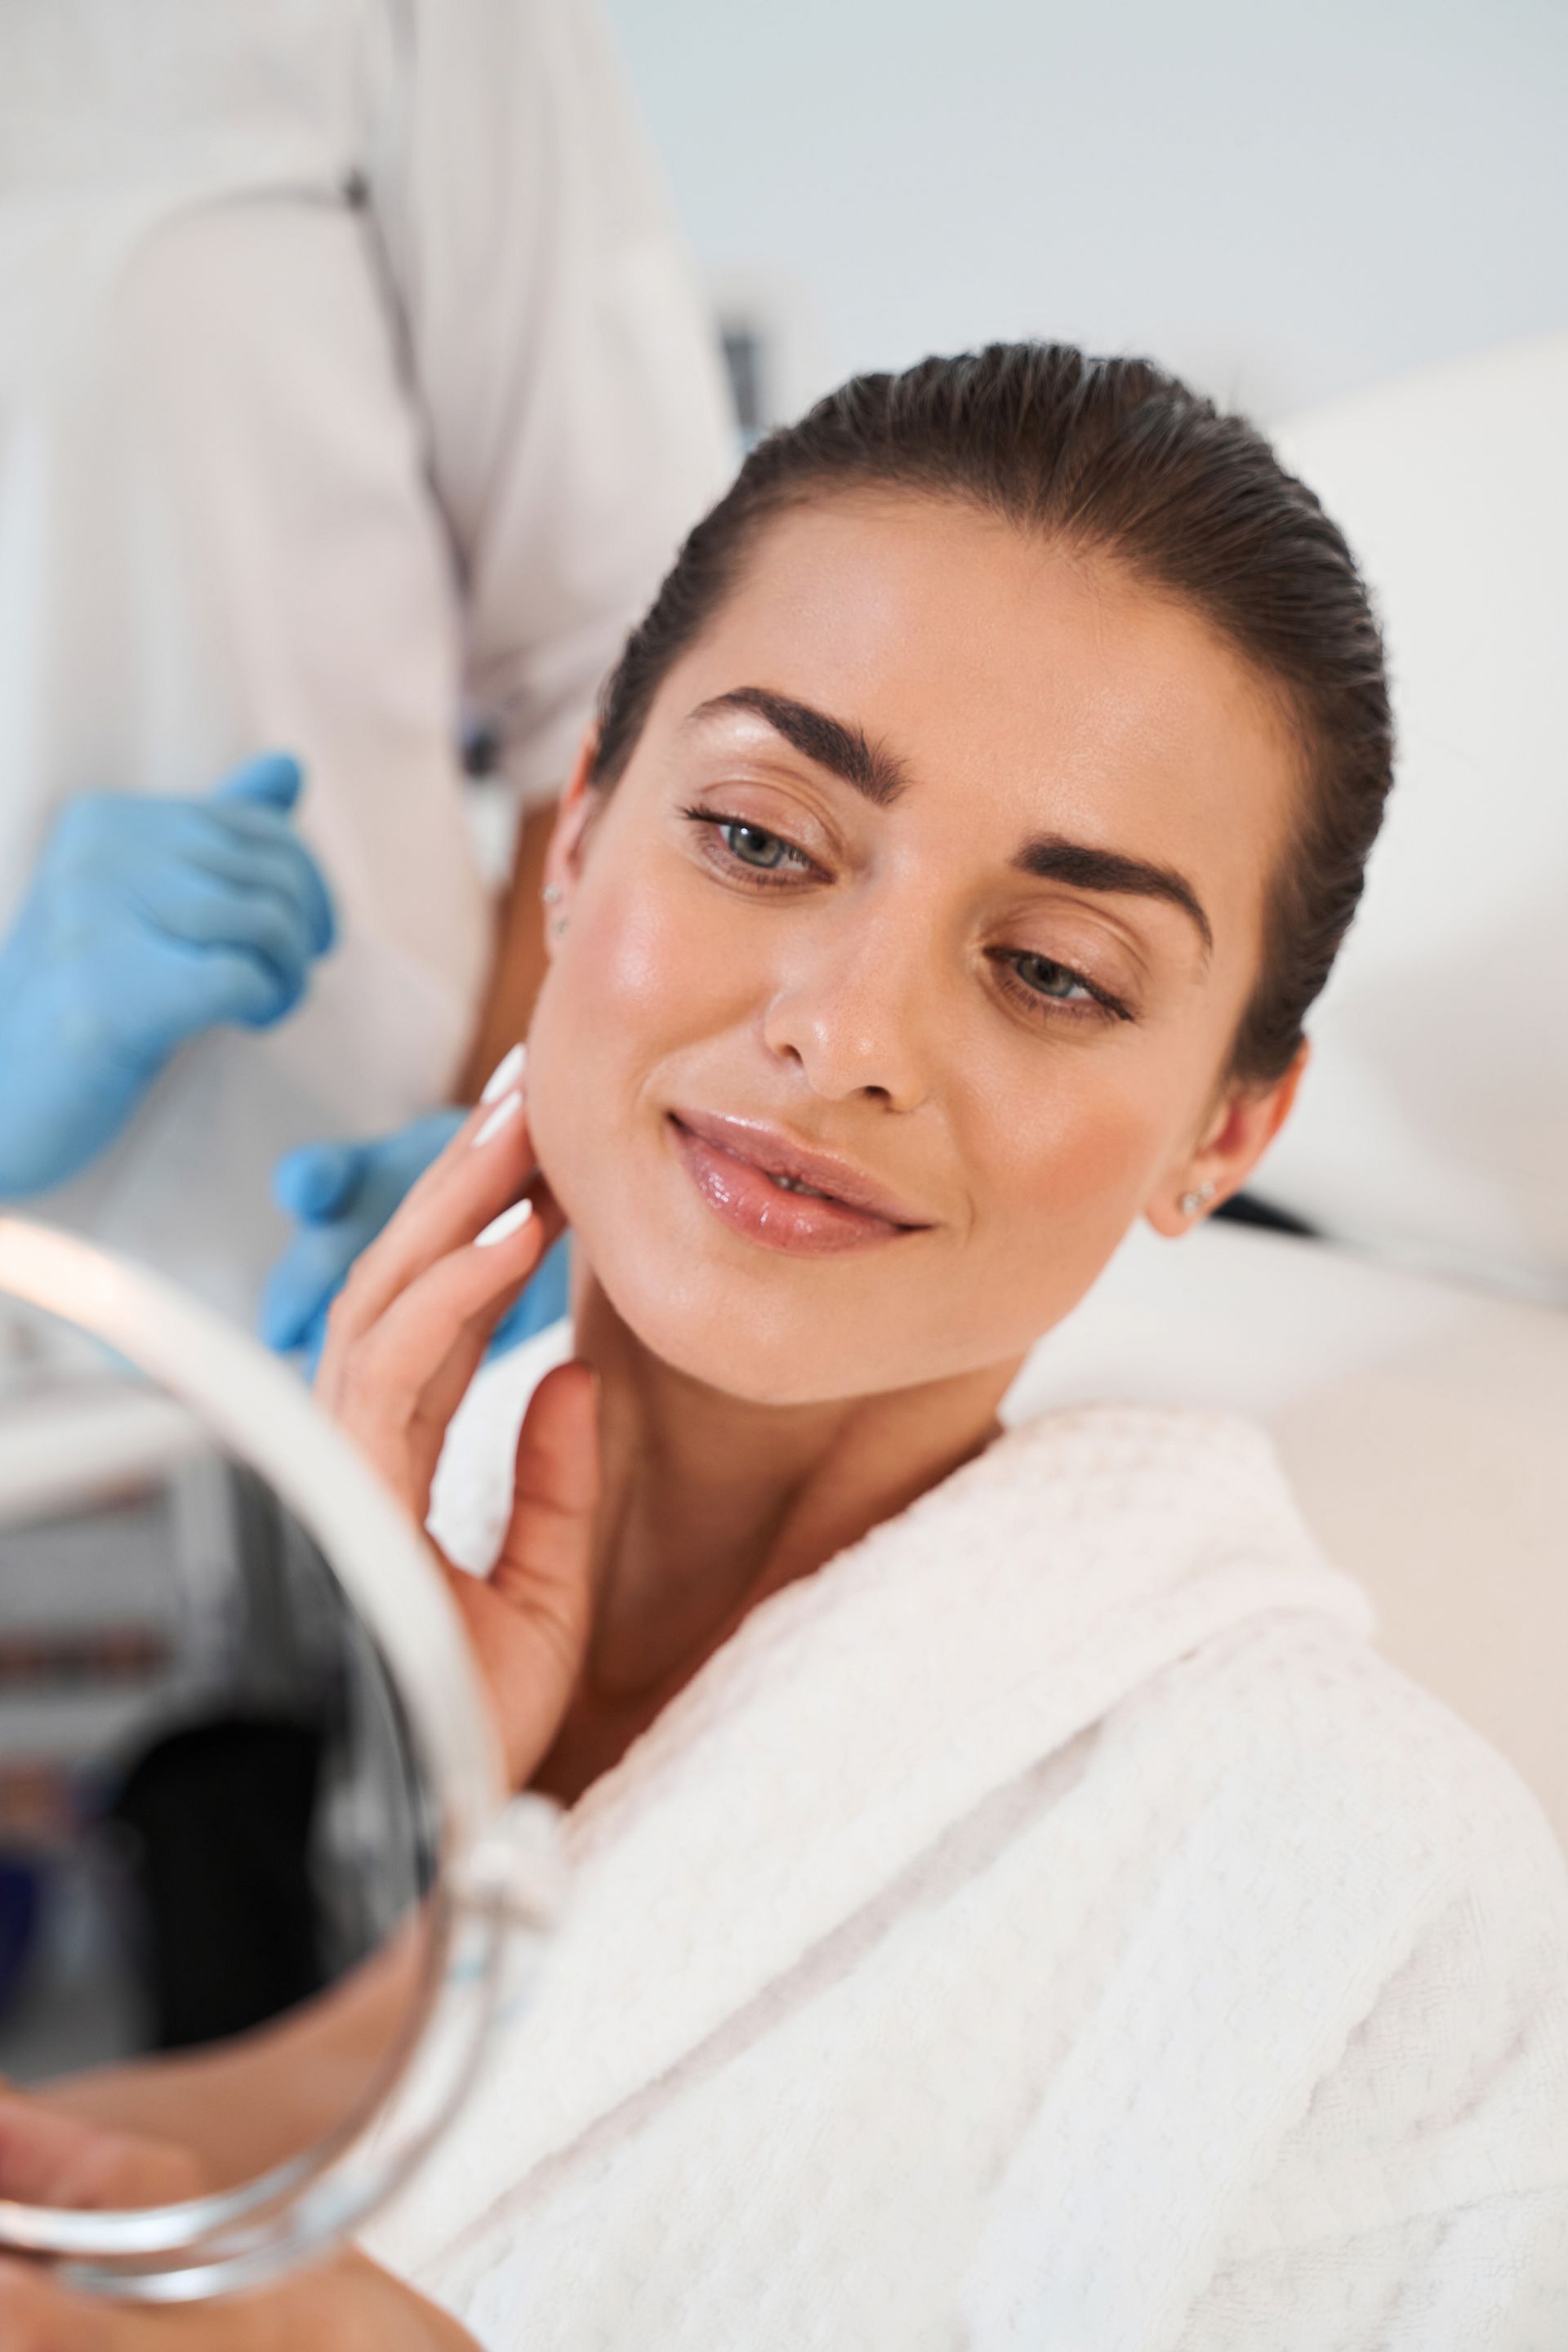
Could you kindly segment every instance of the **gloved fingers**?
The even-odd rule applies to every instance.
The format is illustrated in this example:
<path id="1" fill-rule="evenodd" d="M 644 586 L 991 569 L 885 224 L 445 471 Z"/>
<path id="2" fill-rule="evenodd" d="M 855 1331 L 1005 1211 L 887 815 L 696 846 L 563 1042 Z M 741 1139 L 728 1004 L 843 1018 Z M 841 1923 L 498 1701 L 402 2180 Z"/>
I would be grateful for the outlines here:
<path id="1" fill-rule="evenodd" d="M 290 1352 L 296 1357 L 300 1375 L 310 1386 L 314 1387 L 329 1331 L 329 1313 L 331 1302 L 329 1297 L 310 1318 Z"/>
<path id="2" fill-rule="evenodd" d="M 169 953 L 187 961 L 187 992 L 200 1016 L 188 1023 L 188 1033 L 224 1023 L 258 1030 L 273 1025 L 294 1011 L 305 991 L 304 976 L 294 985 L 286 984 L 274 964 L 258 952 L 242 947 L 191 948 L 171 940 Z"/>
<path id="3" fill-rule="evenodd" d="M 167 797 L 131 793 L 83 793 L 67 801 L 58 814 L 38 864 L 37 876 L 76 889 L 121 877 L 129 870 L 178 855 L 178 838 L 190 803 Z"/>
<path id="4" fill-rule="evenodd" d="M 303 786 L 303 771 L 298 759 L 290 753 L 271 750 L 253 757 L 225 776 L 208 796 L 209 802 L 220 804 L 227 803 L 247 803 L 288 812 L 295 806 Z"/>
<path id="5" fill-rule="evenodd" d="M 319 1224 L 342 1217 L 351 1211 L 367 1164 L 367 1148 L 354 1143 L 329 1142 L 301 1146 L 279 1159 L 272 1177 L 272 1195 L 278 1206 L 304 1223 Z"/>
<path id="6" fill-rule="evenodd" d="M 264 884 L 297 903 L 304 912 L 317 953 L 325 953 L 335 942 L 336 922 L 332 896 L 318 864 L 286 818 L 268 810 L 239 805 L 221 809 L 191 803 L 181 835 L 181 845 L 189 858 L 215 878 L 241 885 Z"/>
<path id="7" fill-rule="evenodd" d="M 325 1339 L 327 1311 L 353 1261 L 376 1237 L 418 1178 L 466 1119 L 464 1111 L 448 1108 L 430 1113 L 391 1134 L 354 1142 L 304 1147 L 280 1162 L 273 1180 L 274 1198 L 302 1223 L 269 1279 L 263 1319 L 264 1336 L 279 1349 L 305 1352 L 312 1375 Z"/>
<path id="8" fill-rule="evenodd" d="M 304 1227 L 297 1231 L 290 1244 L 267 1277 L 262 1299 L 261 1331 L 268 1345 L 284 1353 L 312 1346 L 318 1354 L 325 1335 L 328 1309 L 342 1286 L 353 1252 L 352 1244 L 345 1245 L 340 1227 Z"/>
<path id="9" fill-rule="evenodd" d="M 280 984 L 296 997 L 302 992 L 315 951 L 312 933 L 305 912 L 293 900 L 265 887 L 242 887 L 221 882 L 188 866 L 174 865 L 139 876 L 132 895 L 142 914 L 168 938 L 192 947 L 247 950 L 271 964 Z"/>

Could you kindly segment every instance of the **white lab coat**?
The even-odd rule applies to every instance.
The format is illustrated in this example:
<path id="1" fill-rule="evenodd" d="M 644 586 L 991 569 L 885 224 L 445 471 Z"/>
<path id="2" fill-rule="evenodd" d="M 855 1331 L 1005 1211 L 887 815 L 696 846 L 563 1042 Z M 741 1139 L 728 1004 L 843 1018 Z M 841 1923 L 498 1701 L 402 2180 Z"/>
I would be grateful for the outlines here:
<path id="1" fill-rule="evenodd" d="M 1316 1553 L 1262 1433 L 1226 1415 L 1093 1405 L 1028 1418 L 903 1513 L 757 1608 L 564 1822 L 574 1885 L 534 2004 L 510 2022 L 443 2147 L 368 2232 L 372 2250 L 459 2315 L 489 2352 L 1549 2352 L 1568 2306 L 1568 1880 L 1544 1821 L 1504 1764 L 1370 1646 L 1365 1601 Z M 559 1326 L 483 1374 L 449 1433 L 432 1522 L 455 1556 L 482 1566 L 503 1521 L 515 1424 L 532 1382 L 568 1343 Z"/>
<path id="2" fill-rule="evenodd" d="M 226 764 L 264 745 L 298 749 L 310 771 L 300 827 L 335 888 L 344 933 L 300 1014 L 269 1035 L 215 1032 L 179 1056 L 113 1150 L 38 1211 L 159 1265 L 244 1315 L 284 1231 L 267 1198 L 276 1157 L 301 1139 L 385 1129 L 443 1098 L 468 1036 L 492 948 L 492 900 L 477 855 L 458 748 L 465 709 L 495 733 L 502 771 L 523 804 L 558 791 L 597 684 L 689 523 L 721 488 L 733 457 L 714 335 L 693 289 L 660 181 L 592 0 L 53 0 L 0 11 L 0 929 L 8 922 L 58 803 L 83 789 L 201 792 Z"/>

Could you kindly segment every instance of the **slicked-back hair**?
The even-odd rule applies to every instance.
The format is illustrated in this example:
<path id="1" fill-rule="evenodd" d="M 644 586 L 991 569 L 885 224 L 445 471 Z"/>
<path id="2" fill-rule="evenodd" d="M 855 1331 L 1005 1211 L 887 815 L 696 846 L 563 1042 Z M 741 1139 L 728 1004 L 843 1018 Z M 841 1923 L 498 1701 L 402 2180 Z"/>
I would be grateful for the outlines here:
<path id="1" fill-rule="evenodd" d="M 1381 636 L 1367 593 L 1343 536 L 1258 431 L 1145 360 L 1092 358 L 1066 344 L 1015 343 L 852 380 L 753 447 L 727 493 L 689 534 L 645 618 L 633 632 L 602 696 L 594 782 L 607 790 L 625 770 L 662 680 L 721 609 L 771 517 L 841 493 L 877 488 L 963 502 L 1083 555 L 1101 555 L 1155 591 L 1179 600 L 1246 660 L 1278 697 L 1300 751 L 1301 790 L 1290 839 L 1271 886 L 1263 964 L 1232 1046 L 1231 1076 L 1264 1086 L 1284 1075 L 1301 1045 L 1304 1023 L 1355 911 L 1392 778 L 1394 735 Z"/>

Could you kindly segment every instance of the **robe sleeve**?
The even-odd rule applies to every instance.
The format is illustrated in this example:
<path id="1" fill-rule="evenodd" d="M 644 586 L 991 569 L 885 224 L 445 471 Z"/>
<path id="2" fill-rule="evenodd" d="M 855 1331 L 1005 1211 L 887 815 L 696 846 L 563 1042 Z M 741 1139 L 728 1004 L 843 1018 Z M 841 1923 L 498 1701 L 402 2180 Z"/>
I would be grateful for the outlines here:
<path id="1" fill-rule="evenodd" d="M 1249 2197 L 1198 2300 L 1167 2340 L 1175 2352 L 1554 2352 L 1568 2326 L 1568 1927 L 1559 1864 L 1542 1841 L 1505 1839 L 1471 1857 L 1460 1885 L 1437 1911 L 1279 2146 L 1267 2179 Z"/>

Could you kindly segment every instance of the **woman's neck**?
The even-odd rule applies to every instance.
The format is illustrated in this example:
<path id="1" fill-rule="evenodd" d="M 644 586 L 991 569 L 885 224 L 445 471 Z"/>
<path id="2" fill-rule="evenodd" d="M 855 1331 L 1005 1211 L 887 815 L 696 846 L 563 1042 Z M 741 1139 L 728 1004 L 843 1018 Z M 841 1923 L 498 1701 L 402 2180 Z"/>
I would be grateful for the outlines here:
<path id="1" fill-rule="evenodd" d="M 540 1783 L 568 1799 L 616 1757 L 762 1599 L 821 1565 L 981 1452 L 996 1432 L 996 1408 L 1016 1368 L 1012 1364 L 891 1393 L 790 1408 L 755 1404 L 708 1388 L 649 1355 L 589 1276 L 575 1304 L 576 1349 L 601 1377 L 604 1478 L 596 1551 L 595 1622 L 584 1674 L 560 1748 Z"/>

